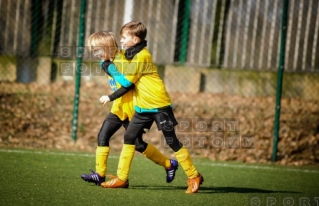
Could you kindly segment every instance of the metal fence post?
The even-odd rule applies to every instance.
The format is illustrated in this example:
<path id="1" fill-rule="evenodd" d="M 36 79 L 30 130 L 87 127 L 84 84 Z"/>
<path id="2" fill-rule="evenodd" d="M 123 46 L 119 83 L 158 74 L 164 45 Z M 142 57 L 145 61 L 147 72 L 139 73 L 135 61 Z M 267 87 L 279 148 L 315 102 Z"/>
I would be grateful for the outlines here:
<path id="1" fill-rule="evenodd" d="M 31 32 L 32 30 L 31 37 L 31 42 L 30 55 L 31 57 L 35 57 L 37 54 L 37 49 L 40 37 L 40 31 L 39 33 L 40 27 L 40 21 L 39 23 L 41 16 L 41 3 L 39 0 L 35 0 L 33 1 L 32 2 L 32 19 Z"/>
<path id="2" fill-rule="evenodd" d="M 77 63 L 75 67 L 75 72 L 76 76 L 75 81 L 75 86 L 74 107 L 73 113 L 72 130 L 72 137 L 73 141 L 76 141 L 77 126 L 78 120 L 78 109 L 80 93 L 81 73 L 81 69 L 83 53 L 84 47 L 83 49 L 84 43 L 83 38 L 84 40 L 85 22 L 86 1 L 87 0 L 81 0 L 80 16 L 79 29 L 78 43 L 77 50 Z"/>
<path id="3" fill-rule="evenodd" d="M 183 66 L 186 61 L 187 52 L 188 42 L 189 25 L 190 11 L 190 0 L 186 0 L 185 3 L 183 20 L 182 33 L 182 41 L 180 55 L 180 62 Z"/>
<path id="4" fill-rule="evenodd" d="M 282 82 L 284 70 L 285 60 L 285 45 L 286 41 L 287 21 L 289 1 L 290 0 L 284 0 L 283 7 L 282 20 L 281 33 L 281 37 L 279 63 L 277 81 L 276 102 L 275 114 L 274 129 L 273 150 L 272 157 L 272 161 L 276 161 L 277 159 L 278 139 L 279 130 L 280 126 L 280 118 L 281 102 L 282 86 Z"/>

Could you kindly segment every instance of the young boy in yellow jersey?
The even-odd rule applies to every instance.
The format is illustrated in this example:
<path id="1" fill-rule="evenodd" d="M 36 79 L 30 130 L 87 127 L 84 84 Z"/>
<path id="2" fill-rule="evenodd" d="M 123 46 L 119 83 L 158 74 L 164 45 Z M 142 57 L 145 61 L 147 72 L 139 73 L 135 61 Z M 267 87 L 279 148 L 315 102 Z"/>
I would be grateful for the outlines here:
<path id="1" fill-rule="evenodd" d="M 177 123 L 172 110 L 172 103 L 164 84 L 160 78 L 152 61 L 151 55 L 146 48 L 146 43 L 145 39 L 147 32 L 145 25 L 140 22 L 131 22 L 126 24 L 122 27 L 120 32 L 122 45 L 126 50 L 124 54 L 126 58 L 126 70 L 124 74 L 119 74 L 113 77 L 120 82 L 126 81 L 126 87 L 134 84 L 133 95 L 135 113 L 124 135 L 124 143 L 120 157 L 116 177 L 100 185 L 106 188 L 119 188 L 126 184 L 132 159 L 133 159 L 135 147 L 135 141 L 138 136 L 145 127 L 154 121 L 156 122 L 158 129 L 162 131 L 165 138 L 166 142 L 173 150 L 179 163 L 183 168 L 188 178 L 188 186 L 186 193 L 196 193 L 203 181 L 203 177 L 196 169 L 192 161 L 188 151 L 177 138 L 175 132 L 174 127 Z M 141 51 L 137 51 L 139 47 L 144 47 Z M 121 67 L 117 65 L 116 68 Z"/>
<path id="2" fill-rule="evenodd" d="M 100 64 L 102 68 L 108 75 L 110 86 L 114 93 L 108 96 L 101 96 L 100 101 L 104 106 L 105 102 L 104 99 L 112 101 L 114 100 L 111 110 L 104 121 L 98 135 L 98 145 L 96 149 L 96 171 L 92 171 L 92 174 L 82 174 L 81 178 L 88 182 L 92 182 L 98 185 L 105 181 L 105 176 L 107 168 L 107 161 L 110 150 L 109 145 L 109 141 L 113 134 L 122 126 L 126 129 L 128 128 L 129 122 L 132 118 L 134 113 L 132 87 L 125 87 L 126 83 L 120 80 L 124 87 L 121 87 L 119 83 L 115 81 L 114 76 L 118 76 L 118 72 L 115 67 L 112 61 L 116 55 L 121 55 L 118 51 L 118 47 L 113 33 L 105 31 L 93 33 L 89 38 L 88 41 L 90 49 L 93 50 L 94 55 L 101 59 Z M 135 142 L 135 149 L 154 162 L 164 167 L 166 171 L 166 180 L 168 183 L 174 180 L 176 170 L 178 169 L 178 164 L 176 160 L 171 160 L 166 157 L 151 144 L 148 144 L 142 140 L 142 136 L 145 130 L 141 130 L 137 135 L 137 138 Z M 127 188 L 129 185 L 127 179 L 121 187 Z M 151 122 L 143 128 L 149 129 L 153 122 Z M 121 60 L 121 57 L 117 58 Z"/>

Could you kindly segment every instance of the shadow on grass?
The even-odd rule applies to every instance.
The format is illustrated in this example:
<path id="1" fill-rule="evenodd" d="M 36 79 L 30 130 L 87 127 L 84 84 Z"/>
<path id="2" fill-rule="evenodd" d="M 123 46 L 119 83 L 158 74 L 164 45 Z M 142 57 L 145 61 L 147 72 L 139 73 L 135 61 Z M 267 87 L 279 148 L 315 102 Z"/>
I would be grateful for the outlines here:
<path id="1" fill-rule="evenodd" d="M 269 190 L 254 188 L 235 187 L 201 187 L 200 190 L 206 193 L 291 193 L 299 193 L 301 192 L 287 191 Z"/>
<path id="2" fill-rule="evenodd" d="M 201 186 L 200 188 L 200 192 L 203 193 L 287 193 L 291 194 L 295 193 L 297 194 L 301 192 L 289 191 L 267 190 L 263 189 L 252 188 L 236 187 L 209 187 Z M 187 188 L 187 186 L 183 187 L 179 186 L 157 186 L 142 185 L 138 186 L 131 186 L 128 188 L 133 189 L 137 189 L 156 190 L 186 190 Z"/>

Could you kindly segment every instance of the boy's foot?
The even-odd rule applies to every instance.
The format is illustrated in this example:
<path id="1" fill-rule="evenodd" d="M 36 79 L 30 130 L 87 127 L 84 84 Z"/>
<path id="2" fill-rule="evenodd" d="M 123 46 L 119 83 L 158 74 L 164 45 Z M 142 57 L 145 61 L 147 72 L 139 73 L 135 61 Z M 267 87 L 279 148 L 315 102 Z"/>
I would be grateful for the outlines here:
<path id="1" fill-rule="evenodd" d="M 91 182 L 95 183 L 96 185 L 100 185 L 101 183 L 105 181 L 105 177 L 101 177 L 98 173 L 92 170 L 89 170 L 93 173 L 91 174 L 82 174 L 81 177 L 84 181 Z"/>
<path id="2" fill-rule="evenodd" d="M 166 170 L 167 177 L 166 175 L 166 182 L 169 183 L 173 181 L 175 176 L 175 173 L 178 168 L 178 162 L 175 160 L 172 159 L 170 160 L 171 166 L 169 169 Z"/>
<path id="3" fill-rule="evenodd" d="M 202 184 L 203 181 L 204 183 L 204 179 L 200 173 L 199 176 L 195 178 L 188 178 L 188 183 L 187 181 L 188 186 L 187 191 L 186 189 L 185 193 L 190 194 L 196 193 L 199 189 L 201 184 Z"/>
<path id="4" fill-rule="evenodd" d="M 108 181 L 101 183 L 101 186 L 105 188 L 128 188 L 129 186 L 129 182 L 128 180 L 125 182 L 121 180 L 117 177 L 114 178 Z"/>

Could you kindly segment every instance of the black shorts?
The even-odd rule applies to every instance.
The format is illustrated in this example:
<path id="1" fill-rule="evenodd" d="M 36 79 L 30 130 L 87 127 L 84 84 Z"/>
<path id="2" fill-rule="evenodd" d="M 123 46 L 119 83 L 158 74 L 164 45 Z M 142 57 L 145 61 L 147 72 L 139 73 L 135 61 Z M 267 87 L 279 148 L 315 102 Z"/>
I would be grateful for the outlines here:
<path id="1" fill-rule="evenodd" d="M 123 121 L 116 115 L 110 112 L 107 116 L 106 119 L 107 121 L 117 124 L 121 124 L 125 129 L 126 131 L 130 122 L 128 118 Z M 148 129 L 148 131 L 151 127 L 154 121 L 153 119 L 153 121 L 147 124 L 146 123 L 144 128 L 143 126 L 143 129 Z M 145 133 L 145 131 L 142 132 Z"/>
<path id="2" fill-rule="evenodd" d="M 140 127 L 149 129 L 153 122 L 155 121 L 159 130 L 164 130 L 169 131 L 173 130 L 176 125 L 178 124 L 174 115 L 171 107 L 168 107 L 164 109 L 158 109 L 160 110 L 156 113 L 139 113 L 135 112 L 135 113 L 132 120 L 130 124 L 134 125 L 136 127 Z"/>
<path id="3" fill-rule="evenodd" d="M 116 115 L 110 112 L 107 116 L 105 120 L 113 123 L 122 125 L 125 129 L 127 129 L 129 124 L 129 121 L 130 120 L 126 119 L 123 121 Z"/>

